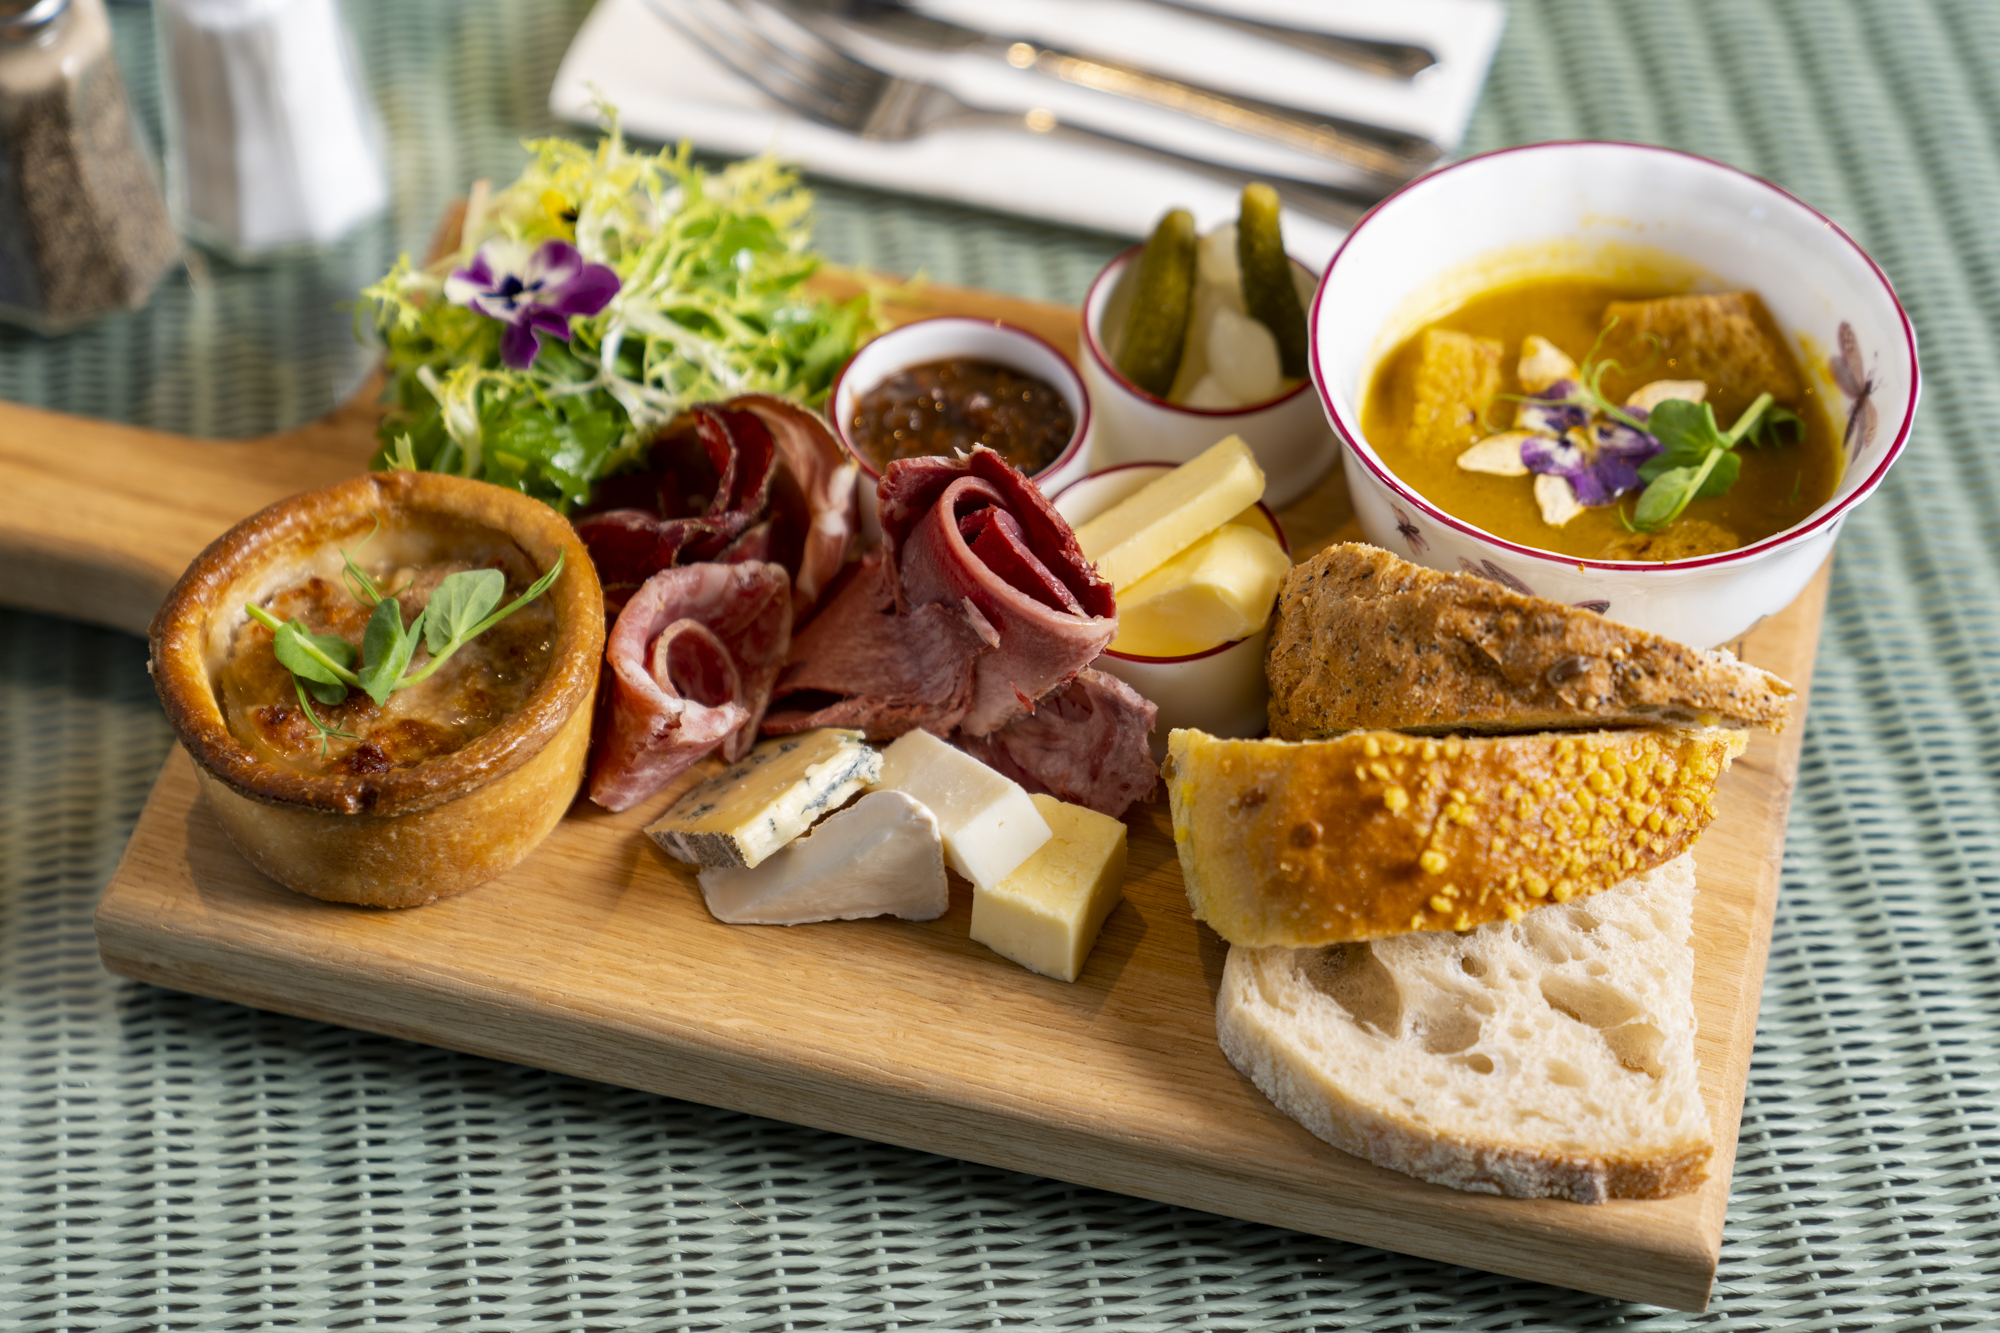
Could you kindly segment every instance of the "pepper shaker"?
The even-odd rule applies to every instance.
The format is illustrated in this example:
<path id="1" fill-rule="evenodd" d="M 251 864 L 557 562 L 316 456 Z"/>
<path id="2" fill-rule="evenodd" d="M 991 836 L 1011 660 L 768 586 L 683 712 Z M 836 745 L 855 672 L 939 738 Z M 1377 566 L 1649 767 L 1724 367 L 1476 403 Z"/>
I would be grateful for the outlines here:
<path id="1" fill-rule="evenodd" d="M 240 261 L 332 243 L 386 207 L 387 191 L 376 122 L 362 87 L 357 60 L 336 0 L 156 0 L 155 10 L 166 96 L 168 192 L 174 219 L 188 238 Z"/>
<path id="2" fill-rule="evenodd" d="M 140 148 L 122 80 L 113 59 L 110 28 L 101 0 L 0 0 L 0 318 L 49 334 L 62 332 L 106 312 L 143 305 L 180 250 L 150 163 Z"/>

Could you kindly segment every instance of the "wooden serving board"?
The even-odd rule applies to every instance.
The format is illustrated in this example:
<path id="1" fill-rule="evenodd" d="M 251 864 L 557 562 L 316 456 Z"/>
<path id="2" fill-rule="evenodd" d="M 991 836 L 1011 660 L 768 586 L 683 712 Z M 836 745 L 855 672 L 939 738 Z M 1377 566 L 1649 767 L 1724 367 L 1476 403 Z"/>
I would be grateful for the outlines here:
<path id="1" fill-rule="evenodd" d="M 1219 1053 L 1212 1011 L 1227 945 L 1189 916 L 1163 800 L 1133 810 L 1127 887 L 1079 981 L 1069 986 L 1028 973 L 967 939 L 971 890 L 955 879 L 951 911 L 937 922 L 866 921 L 783 928 L 721 926 L 707 915 L 688 869 L 663 857 L 638 831 L 672 799 L 669 792 L 621 816 L 582 803 L 516 871 L 457 899 L 399 913 L 333 906 L 283 890 L 241 860 L 198 798 L 191 764 L 178 749 L 166 764 L 96 915 L 102 957 L 113 971 L 156 984 L 1027 1172 L 1628 1299 L 1700 1310 L 1713 1283 L 1803 725 L 1802 711 L 1783 737 L 1758 736 L 1724 781 L 1719 816 L 1697 847 L 1696 984 L 1703 1091 L 1719 1143 L 1707 1185 L 1675 1200 L 1590 1206 L 1459 1193 L 1376 1168 L 1329 1147 L 1277 1112 Z M 199 547 L 264 503 L 365 467 L 376 412 L 363 401 L 298 431 L 249 442 L 210 442 L 0 405 L 0 601 L 138 631 Z M 1741 656 L 1807 686 L 1826 592 L 1824 571 L 1798 602 L 1738 645 Z M 943 311 L 1003 316 L 1075 352 L 1075 311 L 972 292 L 933 288 L 893 309 L 893 319 Z M 1302 554 L 1323 545 L 1348 519 L 1337 474 L 1283 516 Z"/>

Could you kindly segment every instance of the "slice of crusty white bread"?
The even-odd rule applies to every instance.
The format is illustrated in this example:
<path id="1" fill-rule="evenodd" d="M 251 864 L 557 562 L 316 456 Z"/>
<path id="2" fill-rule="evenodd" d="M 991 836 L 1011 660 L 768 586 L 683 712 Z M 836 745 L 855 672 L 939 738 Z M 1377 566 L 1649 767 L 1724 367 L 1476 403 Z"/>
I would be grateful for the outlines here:
<path id="1" fill-rule="evenodd" d="M 1335 544 L 1290 572 L 1281 591 L 1267 654 L 1270 731 L 1282 739 L 1307 739 L 1356 730 L 1523 732 L 1543 729 L 1654 724 L 1783 728 L 1795 690 L 1784 681 L 1723 651 L 1698 650 L 1576 607 L 1520 593 L 1486 578 L 1428 570 L 1370 545 Z"/>
<path id="2" fill-rule="evenodd" d="M 1220 738 L 1186 728 L 1171 731 L 1165 769 L 1177 852 L 1192 911 L 1233 945 L 1305 947 L 1437 929 L 1463 930 L 1608 888 L 1685 853 L 1713 816 L 1716 783 L 1746 742 L 1739 730 L 1648 729 L 1433 738 L 1372 731 L 1304 742 Z"/>
<path id="3" fill-rule="evenodd" d="M 1385 1167 L 1453 1188 L 1520 1197 L 1559 1197 L 1585 1202 L 1666 1197 L 1700 1185 L 1713 1147 L 1697 1076 L 1691 932 L 1695 879 L 1692 857 L 1685 855 L 1610 890 L 1464 933 L 1429 932 L 1315 949 L 1231 947 L 1218 996 L 1217 1033 L 1227 1058 L 1284 1112 L 1330 1144 Z"/>

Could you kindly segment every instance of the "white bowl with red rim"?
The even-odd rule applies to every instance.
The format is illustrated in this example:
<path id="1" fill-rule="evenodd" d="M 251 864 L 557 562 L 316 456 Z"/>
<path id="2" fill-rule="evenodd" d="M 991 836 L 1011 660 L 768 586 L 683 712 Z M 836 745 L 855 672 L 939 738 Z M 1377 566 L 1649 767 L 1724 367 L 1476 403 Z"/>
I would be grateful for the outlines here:
<path id="1" fill-rule="evenodd" d="M 1435 569 L 1476 573 L 1533 594 L 1598 610 L 1616 620 L 1704 648 L 1730 642 L 1795 599 L 1826 559 L 1847 513 L 1877 488 L 1909 439 L 1921 387 L 1914 332 L 1886 276 L 1839 226 L 1786 191 L 1734 168 L 1676 150 L 1626 143 L 1558 142 L 1499 150 L 1433 172 L 1383 201 L 1358 222 L 1330 263 L 1309 316 L 1312 373 L 1325 414 L 1342 442 L 1345 473 L 1360 525 L 1368 541 Z M 1596 560 L 1549 552 L 1500 538 L 1435 506 L 1394 474 L 1360 431 L 1362 401 L 1382 362 L 1409 336 L 1460 301 L 1512 279 L 1549 274 L 1587 274 L 1667 261 L 1703 275 L 1706 290 L 1752 290 L 1760 296 L 1844 436 L 1844 471 L 1831 499 L 1789 529 L 1732 551 L 1663 564 Z"/>
<path id="2" fill-rule="evenodd" d="M 1096 470 L 1138 461 L 1187 462 L 1232 433 L 1244 438 L 1267 477 L 1265 500 L 1279 509 L 1302 497 L 1333 465 L 1339 449 L 1306 379 L 1272 399 L 1228 410 L 1180 406 L 1138 387 L 1117 370 L 1106 330 L 1121 330 L 1135 293 L 1141 245 L 1135 245 L 1112 260 L 1093 281 L 1082 306 L 1079 363 L 1098 415 L 1089 463 Z M 1318 275 L 1294 258 L 1291 262 L 1303 302 L 1310 301 Z"/>
<path id="3" fill-rule="evenodd" d="M 1091 398 L 1082 379 L 1066 356 L 1038 335 L 1004 322 L 961 316 L 942 316 L 920 320 L 888 330 L 860 348 L 836 376 L 828 401 L 828 415 L 839 440 L 861 468 L 860 494 L 864 537 L 871 543 L 880 539 L 876 489 L 883 471 L 858 445 L 852 432 L 856 406 L 863 396 L 896 374 L 946 360 L 981 360 L 1038 378 L 1055 389 L 1069 407 L 1075 425 L 1056 459 L 1030 476 L 1040 490 L 1048 496 L 1085 475 L 1092 424 Z"/>
<path id="4" fill-rule="evenodd" d="M 1091 666 L 1123 680 L 1160 709 L 1151 739 L 1156 759 L 1165 757 L 1167 733 L 1175 727 L 1197 728 L 1221 737 L 1256 737 L 1266 733 L 1268 691 L 1263 663 L 1269 622 L 1251 635 L 1188 655 L 1167 657 L 1147 656 L 1105 649 Z M 1118 503 L 1178 464 L 1152 461 L 1121 465 L 1090 474 L 1062 490 L 1052 499 L 1055 508 L 1074 529 Z M 1289 555 L 1290 547 L 1280 522 L 1261 500 L 1245 515 L 1275 538 Z"/>

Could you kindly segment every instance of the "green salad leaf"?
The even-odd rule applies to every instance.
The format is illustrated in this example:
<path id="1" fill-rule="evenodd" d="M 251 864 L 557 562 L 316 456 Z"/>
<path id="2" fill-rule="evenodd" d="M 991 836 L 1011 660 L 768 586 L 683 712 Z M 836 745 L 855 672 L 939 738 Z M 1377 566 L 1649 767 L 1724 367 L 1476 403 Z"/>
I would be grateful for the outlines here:
<path id="1" fill-rule="evenodd" d="M 653 433 L 690 404 L 750 393 L 779 394 L 815 407 L 823 404 L 835 373 L 874 324 L 871 295 L 833 303 L 802 290 L 822 261 L 809 247 L 811 197 L 792 172 L 765 155 L 708 172 L 692 163 L 688 144 L 650 154 L 627 147 L 615 119 L 595 146 L 553 138 L 530 142 L 530 161 L 518 180 L 468 209 L 459 250 L 422 269 L 404 257 L 362 296 L 384 349 L 390 405 L 373 466 L 453 473 L 509 486 L 567 512 L 588 500 L 596 480 L 635 462 Z M 553 239 L 573 243 L 586 261 L 611 267 L 621 287 L 599 314 L 572 318 L 569 342 L 546 341 L 527 370 L 509 370 L 500 358 L 501 322 L 444 298 L 445 280 L 496 236 L 536 245 Z"/>

